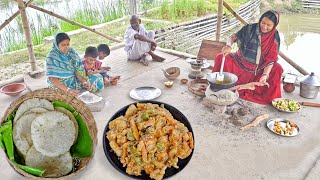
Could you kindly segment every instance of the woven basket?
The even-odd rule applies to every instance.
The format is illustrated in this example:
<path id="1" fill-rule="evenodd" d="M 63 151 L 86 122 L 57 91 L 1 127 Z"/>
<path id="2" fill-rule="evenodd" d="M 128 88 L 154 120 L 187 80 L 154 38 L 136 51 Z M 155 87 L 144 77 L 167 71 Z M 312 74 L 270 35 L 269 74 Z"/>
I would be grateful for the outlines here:
<path id="1" fill-rule="evenodd" d="M 71 177 L 78 173 L 85 168 L 94 155 L 97 144 L 97 128 L 96 123 L 92 114 L 90 110 L 82 101 L 75 97 L 69 94 L 57 89 L 57 90 L 46 88 L 45 89 L 41 89 L 29 92 L 26 94 L 20 97 L 10 104 L 10 105 L 6 111 L 0 122 L 0 124 L 6 120 L 8 116 L 14 112 L 20 105 L 22 103 L 26 100 L 34 98 L 42 98 L 46 99 L 50 101 L 60 101 L 65 103 L 69 105 L 75 109 L 83 118 L 84 122 L 87 126 L 92 140 L 93 146 L 93 152 L 91 157 L 85 158 L 81 158 L 80 165 L 76 171 L 68 175 L 57 178 L 58 179 L 66 179 Z M 24 176 L 28 178 L 37 179 L 45 179 L 47 178 L 34 176 L 16 167 L 7 157 L 7 159 L 12 167 L 19 173 Z"/>

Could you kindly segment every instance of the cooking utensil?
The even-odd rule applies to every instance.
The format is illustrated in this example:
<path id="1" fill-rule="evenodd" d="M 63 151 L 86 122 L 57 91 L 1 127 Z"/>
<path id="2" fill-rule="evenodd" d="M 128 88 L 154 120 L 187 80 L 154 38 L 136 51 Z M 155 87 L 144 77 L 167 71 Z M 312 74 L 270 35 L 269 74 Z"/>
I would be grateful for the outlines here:
<path id="1" fill-rule="evenodd" d="M 216 81 L 221 82 L 225 81 L 224 80 L 224 76 L 223 71 L 225 61 L 225 57 L 223 54 L 222 61 L 220 68 L 220 72 L 217 74 L 216 75 Z"/>
<path id="2" fill-rule="evenodd" d="M 300 105 L 306 106 L 319 107 L 320 107 L 320 103 L 306 102 L 299 102 Z"/>
<path id="3" fill-rule="evenodd" d="M 139 176 L 130 175 L 126 173 L 126 167 L 123 167 L 123 165 L 120 161 L 120 160 L 114 152 L 110 146 L 109 141 L 105 136 L 109 130 L 109 123 L 113 120 L 119 117 L 124 115 L 128 108 L 131 104 L 130 104 L 122 108 L 121 108 L 121 109 L 113 115 L 105 127 L 103 135 L 103 146 L 104 152 L 108 160 L 115 169 L 116 169 L 123 174 L 130 177 L 134 179 L 150 179 L 149 175 L 142 171 L 141 175 Z M 165 110 L 166 109 L 172 114 L 173 118 L 179 121 L 193 134 L 194 134 L 190 123 L 187 118 L 183 115 L 184 114 L 174 107 L 168 104 L 160 102 L 154 101 L 142 101 L 137 103 L 149 103 L 161 105 L 164 105 Z M 180 172 L 185 168 L 191 159 L 194 151 L 192 150 L 191 154 L 186 158 L 184 159 L 180 159 L 179 157 L 179 160 L 177 164 L 179 168 L 175 168 L 173 167 L 167 168 L 163 177 L 165 179 L 170 177 Z"/>
<path id="4" fill-rule="evenodd" d="M 304 80 L 300 82 L 300 96 L 304 97 L 305 98 L 313 99 L 317 97 L 320 87 L 320 81 L 318 77 L 312 72 L 311 73 L 311 74 L 304 79 Z"/>
<path id="5" fill-rule="evenodd" d="M 290 137 L 295 136 L 299 134 L 299 127 L 294 123 L 288 120 L 281 118 L 277 118 L 275 119 L 271 119 L 267 122 L 267 126 L 269 130 L 276 134 L 281 136 Z M 279 124 L 284 130 L 288 131 L 289 128 L 285 125 L 288 123 L 292 125 L 291 127 L 295 127 L 294 128 L 292 132 L 292 134 L 282 134 L 275 131 L 274 129 L 276 121 L 280 123 Z"/>
<path id="6" fill-rule="evenodd" d="M 207 79 L 210 84 L 210 88 L 213 90 L 218 90 L 231 88 L 231 87 L 235 86 L 236 82 L 238 81 L 238 77 L 234 74 L 227 72 L 223 72 L 224 76 L 224 80 L 222 82 L 218 81 L 217 82 L 216 75 L 220 72 L 216 72 L 212 73 L 208 73 L 207 75 Z"/>

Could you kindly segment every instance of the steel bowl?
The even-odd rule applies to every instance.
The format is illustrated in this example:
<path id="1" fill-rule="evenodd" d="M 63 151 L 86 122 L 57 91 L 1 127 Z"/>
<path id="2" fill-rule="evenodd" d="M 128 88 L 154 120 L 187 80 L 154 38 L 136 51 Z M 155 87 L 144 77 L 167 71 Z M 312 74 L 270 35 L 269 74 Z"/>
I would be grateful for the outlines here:
<path id="1" fill-rule="evenodd" d="M 236 82 L 238 81 L 238 77 L 234 74 L 227 72 L 223 72 L 224 77 L 224 81 L 222 82 L 220 82 L 216 80 L 219 73 L 220 72 L 215 72 L 211 73 L 208 73 L 207 75 L 207 79 L 210 85 L 210 87 L 212 90 L 216 90 L 227 89 L 232 87 L 235 86 Z"/>

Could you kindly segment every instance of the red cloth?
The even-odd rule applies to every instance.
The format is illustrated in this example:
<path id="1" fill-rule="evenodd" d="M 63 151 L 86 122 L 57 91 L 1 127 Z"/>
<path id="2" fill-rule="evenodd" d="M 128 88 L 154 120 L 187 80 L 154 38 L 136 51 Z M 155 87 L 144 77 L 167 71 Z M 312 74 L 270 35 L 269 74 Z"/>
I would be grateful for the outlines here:
<path id="1" fill-rule="evenodd" d="M 240 98 L 257 103 L 262 104 L 266 104 L 270 103 L 273 99 L 281 97 L 281 76 L 283 72 L 281 65 L 275 62 L 267 80 L 270 86 L 269 88 L 266 86 L 256 86 L 255 90 L 239 90 Z M 230 72 L 238 76 L 237 85 L 246 84 L 252 82 L 259 82 L 262 75 L 263 71 L 259 71 L 256 76 L 253 72 L 248 72 L 241 68 L 237 61 L 230 54 L 225 57 L 225 63 L 223 71 L 226 72 Z M 221 53 L 217 55 L 212 72 L 219 72 L 222 60 L 222 55 Z M 244 65 L 252 63 L 244 62 L 243 61 Z"/>
<path id="2" fill-rule="evenodd" d="M 271 62 L 273 62 L 277 61 L 278 57 L 278 43 L 280 42 L 276 42 L 274 38 L 276 31 L 277 31 L 275 27 L 270 33 L 264 34 L 261 37 L 261 43 L 262 57 L 261 57 L 263 61 L 260 65 L 262 67 L 267 64 Z"/>

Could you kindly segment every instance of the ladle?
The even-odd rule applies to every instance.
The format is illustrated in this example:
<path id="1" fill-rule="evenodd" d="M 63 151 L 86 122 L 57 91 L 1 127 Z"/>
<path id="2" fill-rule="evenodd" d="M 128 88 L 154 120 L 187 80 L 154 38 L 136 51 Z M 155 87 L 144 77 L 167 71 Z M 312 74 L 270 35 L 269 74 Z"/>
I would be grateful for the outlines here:
<path id="1" fill-rule="evenodd" d="M 225 60 L 225 55 L 223 55 L 222 59 L 221 68 L 220 66 L 220 71 L 217 75 L 216 77 L 216 81 L 223 82 L 224 80 L 224 76 L 223 71 Z"/>
<path id="2" fill-rule="evenodd" d="M 170 75 L 168 72 L 162 69 L 160 69 L 168 75 Z"/>

